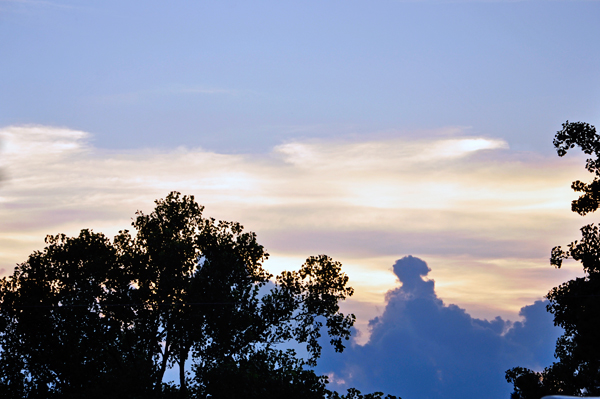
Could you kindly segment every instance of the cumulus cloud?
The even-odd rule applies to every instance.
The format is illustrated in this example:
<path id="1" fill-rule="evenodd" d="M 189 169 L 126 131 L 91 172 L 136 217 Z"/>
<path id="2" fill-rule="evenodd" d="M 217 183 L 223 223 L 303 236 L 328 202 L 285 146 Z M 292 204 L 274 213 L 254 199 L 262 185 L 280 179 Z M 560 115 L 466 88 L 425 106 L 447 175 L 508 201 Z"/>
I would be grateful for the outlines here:
<path id="1" fill-rule="evenodd" d="M 350 347 L 341 355 L 326 351 L 318 371 L 334 376 L 333 387 L 343 388 L 350 385 L 365 391 L 382 390 L 406 398 L 432 399 L 507 398 L 511 390 L 504 378 L 505 370 L 517 366 L 529 367 L 538 370 L 551 363 L 555 343 L 561 331 L 553 325 L 552 318 L 541 300 L 521 309 L 522 321 L 513 323 L 498 317 L 491 320 L 485 320 L 472 317 L 463 309 L 455 305 L 446 305 L 436 294 L 433 280 L 426 279 L 430 270 L 424 261 L 415 257 L 407 256 L 394 263 L 393 271 L 403 285 L 388 292 L 386 296 L 386 305 L 382 315 L 370 320 L 371 334 L 369 341 L 363 346 L 355 345 Z"/>
<path id="2" fill-rule="evenodd" d="M 437 286 L 440 296 L 472 308 L 496 307 L 515 316 L 519 308 L 544 294 L 550 287 L 571 278 L 568 267 L 554 272 L 547 266 L 548 249 L 577 235 L 580 220 L 570 212 L 568 205 L 573 196 L 569 187 L 574 175 L 583 170 L 581 161 L 511 152 L 503 140 L 470 136 L 454 130 L 452 135 L 431 133 L 427 138 L 397 138 L 341 140 L 294 140 L 274 148 L 270 154 L 221 154 L 198 148 L 146 149 L 111 151 L 94 147 L 91 133 L 69 129 L 43 126 L 11 126 L 0 129 L 0 169 L 5 177 L 0 187 L 0 266 L 7 273 L 33 251 L 42 247 L 45 234 L 75 234 L 82 228 L 92 228 L 110 235 L 128 227 L 136 210 L 151 211 L 154 200 L 173 190 L 195 195 L 198 202 L 206 206 L 206 216 L 239 221 L 259 234 L 259 240 L 273 256 L 268 266 L 275 274 L 284 268 L 297 267 L 306 256 L 325 252 L 343 263 L 357 292 L 351 308 L 362 315 L 376 303 L 382 304 L 385 292 L 393 285 L 393 278 L 383 276 L 397 253 L 412 253 L 436 260 L 435 277 L 443 276 L 446 283 Z M 485 290 L 476 282 L 488 279 Z"/>

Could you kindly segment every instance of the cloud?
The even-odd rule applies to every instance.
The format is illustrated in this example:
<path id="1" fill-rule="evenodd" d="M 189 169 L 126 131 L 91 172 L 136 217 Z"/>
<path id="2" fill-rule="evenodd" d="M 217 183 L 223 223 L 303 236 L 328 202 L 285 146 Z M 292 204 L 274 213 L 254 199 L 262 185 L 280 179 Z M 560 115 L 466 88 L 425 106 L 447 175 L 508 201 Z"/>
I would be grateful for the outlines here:
<path id="1" fill-rule="evenodd" d="M 571 180 L 586 178 L 581 158 L 546 158 L 536 154 L 511 152 L 503 140 L 465 135 L 454 129 L 452 136 L 429 134 L 426 139 L 397 137 L 345 140 L 294 140 L 274 148 L 270 154 L 221 154 L 198 148 L 146 149 L 110 151 L 93 147 L 91 133 L 71 129 L 43 126 L 11 126 L 0 129 L 0 169 L 4 177 L 0 185 L 0 266 L 8 272 L 34 250 L 42 249 L 45 234 L 76 234 L 83 227 L 111 235 L 128 226 L 136 210 L 150 211 L 154 200 L 173 190 L 195 195 L 198 202 L 206 206 L 206 215 L 225 220 L 237 220 L 256 233 L 273 257 L 267 265 L 275 274 L 285 267 L 298 266 L 307 256 L 325 252 L 343 263 L 357 292 L 352 307 L 381 305 L 394 280 L 385 276 L 391 261 L 406 252 L 436 260 L 433 276 L 444 282 L 437 289 L 440 296 L 487 317 L 489 309 L 514 318 L 522 305 L 538 299 L 551 288 L 579 271 L 568 266 L 555 272 L 547 264 L 548 250 L 577 236 L 581 220 L 569 210 Z M 477 282 L 486 281 L 485 290 Z"/>
<path id="2" fill-rule="evenodd" d="M 389 291 L 386 296 L 386 305 L 383 314 L 370 321 L 371 333 L 370 340 L 363 346 L 355 345 L 347 348 L 342 355 L 326 351 L 319 367 L 319 372 L 332 375 L 335 381 L 332 386 L 342 388 L 353 386 L 363 391 L 379 390 L 401 396 L 406 399 L 415 398 L 431 399 L 508 398 L 511 389 L 504 379 L 505 370 L 517 366 L 529 367 L 538 370 L 551 363 L 555 342 L 562 331 L 553 325 L 552 319 L 541 300 L 521 309 L 523 321 L 512 323 L 499 317 L 489 320 L 473 318 L 463 309 L 455 305 L 446 305 L 436 294 L 433 280 L 426 279 L 430 269 L 424 261 L 415 257 L 407 256 L 395 262 L 393 269 L 402 286 Z"/>
<path id="3" fill-rule="evenodd" d="M 333 146 L 324 146 L 321 141 L 307 142 L 292 142 L 275 147 L 275 152 L 281 154 L 284 161 L 305 169 L 311 169 L 341 171 L 352 170 L 356 171 L 382 168 L 394 170 L 410 167 L 411 164 L 459 158 L 482 150 L 507 149 L 508 145 L 505 141 L 485 138 L 464 138 L 433 140 L 414 140 L 410 142 L 400 139 L 392 139 L 370 142 L 352 142 L 348 143 L 340 142 Z"/>

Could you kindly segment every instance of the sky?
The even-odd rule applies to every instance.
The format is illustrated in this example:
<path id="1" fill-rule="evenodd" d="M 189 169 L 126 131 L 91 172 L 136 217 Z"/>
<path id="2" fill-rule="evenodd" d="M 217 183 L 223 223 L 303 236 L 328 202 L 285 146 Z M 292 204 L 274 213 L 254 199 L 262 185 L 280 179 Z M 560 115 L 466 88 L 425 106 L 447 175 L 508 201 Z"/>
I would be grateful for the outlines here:
<path id="1" fill-rule="evenodd" d="M 595 221 L 593 215 L 583 218 L 570 212 L 571 181 L 592 179 L 584 169 L 585 157 L 575 152 L 559 159 L 552 146 L 552 137 L 566 120 L 600 123 L 600 1 L 544 1 L 259 1 L 68 1 L 0 0 L 0 275 L 7 275 L 34 250 L 43 249 L 46 234 L 75 234 L 84 227 L 112 235 L 129 226 L 136 210 L 151 211 L 154 201 L 174 190 L 195 196 L 209 217 L 242 222 L 272 254 L 266 266 L 274 273 L 299 267 L 307 256 L 325 253 L 342 262 L 356 293 L 342 308 L 357 315 L 355 337 L 344 355 L 325 353 L 318 371 L 331 375 L 332 386 L 388 391 L 406 398 L 476 398 L 485 390 L 488 398 L 508 398 L 510 390 L 502 372 L 513 365 L 540 369 L 551 362 L 557 330 L 541 301 L 550 288 L 583 273 L 578 264 L 568 263 L 559 271 L 549 265 L 550 248 L 577 240 L 581 225 Z"/>

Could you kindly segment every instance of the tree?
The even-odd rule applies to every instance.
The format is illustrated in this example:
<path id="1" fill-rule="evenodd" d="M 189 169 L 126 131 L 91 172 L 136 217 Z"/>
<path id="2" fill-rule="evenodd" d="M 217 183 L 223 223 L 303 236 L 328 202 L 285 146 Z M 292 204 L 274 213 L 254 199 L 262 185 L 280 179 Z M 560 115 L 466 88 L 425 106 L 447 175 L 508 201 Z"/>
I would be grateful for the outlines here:
<path id="1" fill-rule="evenodd" d="M 249 387 L 259 397 L 265 397 L 346 398 L 326 389 L 327 377 L 318 377 L 308 366 L 314 366 L 321 352 L 319 340 L 324 326 L 335 349 L 341 353 L 355 319 L 354 315 L 344 315 L 339 310 L 339 302 L 354 294 L 339 263 L 324 255 L 309 257 L 299 271 L 285 272 L 275 278 L 262 267 L 269 254 L 257 243 L 255 233 L 245 232 L 239 223 L 218 221 L 202 216 L 203 209 L 192 197 L 173 192 L 157 202 L 151 214 L 138 213 L 132 224 L 137 234 L 122 230 L 112 241 L 100 233 L 84 230 L 77 237 L 47 236 L 45 250 L 35 252 L 9 276 L 0 280 L 0 389 L 11 398 L 126 397 L 203 397 L 223 398 L 238 397 L 235 386 Z M 294 352 L 281 350 L 278 344 L 293 341 L 306 345 L 308 359 L 298 358 Z M 165 370 L 177 363 L 180 371 L 178 386 L 163 384 Z M 347 398 L 380 398 L 380 392 L 364 396 L 352 389 Z M 192 375 L 185 373 L 187 360 L 192 362 Z"/>
<path id="2" fill-rule="evenodd" d="M 560 269 L 563 260 L 571 258 L 582 263 L 585 276 L 564 283 L 552 289 L 547 295 L 549 302 L 546 309 L 554 315 L 554 324 L 564 329 L 564 334 L 557 340 L 555 356 L 558 360 L 541 372 L 537 372 L 519 367 L 506 371 L 507 381 L 514 384 L 513 398 L 520 399 L 539 398 L 544 395 L 557 394 L 581 396 L 600 395 L 600 232 L 597 226 L 590 224 L 581 228 L 582 240 L 571 242 L 566 250 L 559 246 L 552 249 L 550 263 Z M 584 183 L 578 180 L 572 183 L 573 190 L 582 193 L 580 197 L 572 202 L 572 210 L 582 215 L 596 211 L 600 204 L 600 138 L 594 126 L 580 122 L 571 123 L 567 121 L 556 135 L 553 143 L 560 157 L 564 156 L 569 149 L 579 146 L 585 154 L 594 156 L 586 160 L 586 169 L 595 176 L 591 183 Z"/>

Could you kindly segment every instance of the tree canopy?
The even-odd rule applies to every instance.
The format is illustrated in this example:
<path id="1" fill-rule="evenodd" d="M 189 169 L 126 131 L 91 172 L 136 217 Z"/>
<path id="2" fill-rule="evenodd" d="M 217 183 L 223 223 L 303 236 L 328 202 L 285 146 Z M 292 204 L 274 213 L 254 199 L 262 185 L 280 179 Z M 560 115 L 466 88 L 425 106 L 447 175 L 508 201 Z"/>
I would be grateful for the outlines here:
<path id="1" fill-rule="evenodd" d="M 581 228 L 582 240 L 571 242 L 566 250 L 559 246 L 552 249 L 550 262 L 559 269 L 564 259 L 573 259 L 582 263 L 584 273 L 583 277 L 568 281 L 553 289 L 546 295 L 549 302 L 546 309 L 554 315 L 554 324 L 564 329 L 564 334 L 557 340 L 555 354 L 557 361 L 539 373 L 519 366 L 506 372 L 507 381 L 514 384 L 513 399 L 538 399 L 545 395 L 556 394 L 580 396 L 593 396 L 600 395 L 600 230 L 593 224 L 589 224 Z M 582 193 L 580 197 L 572 202 L 572 210 L 582 216 L 597 210 L 600 204 L 600 138 L 594 126 L 580 122 L 571 123 L 567 121 L 555 136 L 554 144 L 559 156 L 563 156 L 571 149 L 578 145 L 585 154 L 592 155 L 586 162 L 586 169 L 595 176 L 591 183 L 584 183 L 578 180 L 572 183 L 573 190 Z"/>
<path id="2" fill-rule="evenodd" d="M 339 394 L 326 389 L 327 378 L 315 374 L 309 367 L 314 366 L 321 353 L 320 336 L 325 329 L 336 352 L 342 351 L 356 317 L 340 313 L 339 302 L 354 294 L 340 263 L 325 255 L 309 257 L 298 271 L 286 271 L 275 278 L 262 267 L 269 254 L 257 242 L 255 233 L 245 231 L 239 223 L 219 221 L 203 217 L 203 209 L 192 197 L 173 192 L 157 202 L 154 211 L 148 215 L 138 211 L 132 225 L 136 234 L 123 229 L 112 241 L 100 233 L 83 229 L 77 237 L 47 236 L 44 250 L 35 252 L 15 268 L 14 273 L 0 280 L 0 389 L 7 398 L 125 397 L 129 398 L 190 397 L 232 398 L 237 397 L 341 398 Z M 282 349 L 280 344 L 293 341 L 305 345 L 308 358 L 298 357 L 294 351 Z M 166 370 L 175 364 L 180 369 L 178 385 L 163 383 Z M 381 398 L 381 393 L 363 395 L 352 388 L 343 398 Z M 185 371 L 189 360 L 192 372 Z"/>

